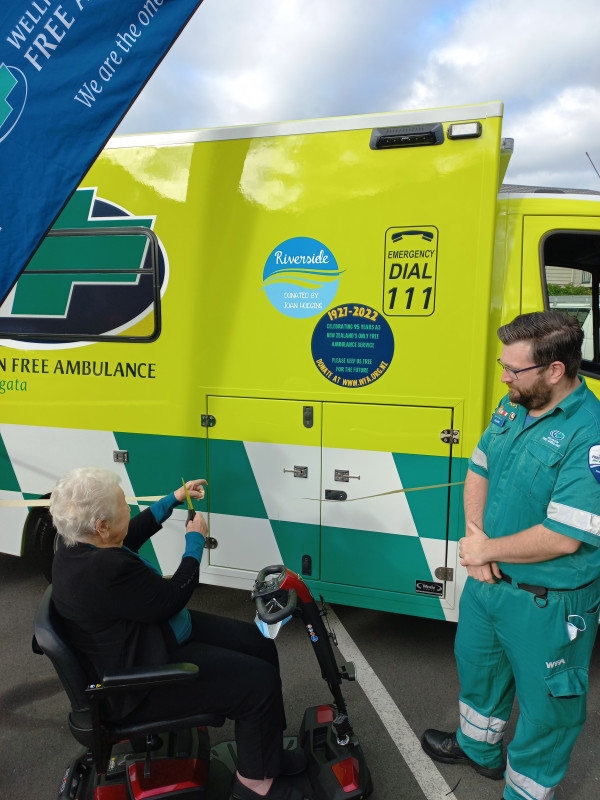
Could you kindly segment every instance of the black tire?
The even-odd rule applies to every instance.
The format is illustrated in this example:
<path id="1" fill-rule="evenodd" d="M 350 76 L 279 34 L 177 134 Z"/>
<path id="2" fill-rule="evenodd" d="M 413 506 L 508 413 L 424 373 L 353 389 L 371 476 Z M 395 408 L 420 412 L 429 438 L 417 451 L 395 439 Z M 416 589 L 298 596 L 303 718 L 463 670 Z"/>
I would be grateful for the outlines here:
<path id="1" fill-rule="evenodd" d="M 65 773 L 58 792 L 57 800 L 79 800 L 90 797 L 88 782 L 89 784 L 91 770 L 87 764 L 88 753 L 84 752 L 70 764 Z"/>
<path id="2" fill-rule="evenodd" d="M 52 581 L 52 565 L 57 544 L 57 535 L 48 507 L 33 507 L 30 511 L 25 524 L 25 555 L 37 562 L 41 571 L 48 581 Z M 48 499 L 51 494 L 46 494 L 41 499 Z"/>

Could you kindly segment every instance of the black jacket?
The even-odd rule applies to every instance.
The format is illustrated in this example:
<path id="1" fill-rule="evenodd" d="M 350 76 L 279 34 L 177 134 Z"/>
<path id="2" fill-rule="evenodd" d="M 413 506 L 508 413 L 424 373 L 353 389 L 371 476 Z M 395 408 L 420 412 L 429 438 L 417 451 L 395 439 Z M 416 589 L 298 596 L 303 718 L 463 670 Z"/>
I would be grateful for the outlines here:
<path id="1" fill-rule="evenodd" d="M 185 557 L 171 579 L 165 579 L 149 567 L 135 555 L 144 542 L 162 527 L 155 519 L 149 508 L 131 520 L 124 544 L 131 552 L 123 548 L 96 548 L 90 544 L 79 543 L 72 547 L 60 547 L 56 553 L 53 565 L 53 602 L 66 624 L 71 643 L 82 655 L 91 680 L 100 680 L 106 670 L 135 666 L 164 664 L 169 662 L 169 654 L 177 644 L 168 620 L 186 605 L 199 579 L 199 563 L 194 557 Z M 129 714 L 143 699 L 144 694 L 133 696 L 119 696 L 111 704 L 111 717 L 117 719 Z"/>

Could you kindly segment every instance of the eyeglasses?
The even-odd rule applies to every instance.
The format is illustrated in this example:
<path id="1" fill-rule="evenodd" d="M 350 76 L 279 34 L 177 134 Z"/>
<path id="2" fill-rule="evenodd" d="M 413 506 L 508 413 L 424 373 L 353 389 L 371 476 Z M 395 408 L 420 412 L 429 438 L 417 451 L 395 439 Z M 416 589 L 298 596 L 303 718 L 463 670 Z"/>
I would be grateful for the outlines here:
<path id="1" fill-rule="evenodd" d="M 520 369 L 513 369 L 509 368 L 499 359 L 497 359 L 497 363 L 499 364 L 503 371 L 507 373 L 512 380 L 518 380 L 519 373 L 525 372 L 530 370 L 548 367 L 550 364 L 540 364 Z"/>

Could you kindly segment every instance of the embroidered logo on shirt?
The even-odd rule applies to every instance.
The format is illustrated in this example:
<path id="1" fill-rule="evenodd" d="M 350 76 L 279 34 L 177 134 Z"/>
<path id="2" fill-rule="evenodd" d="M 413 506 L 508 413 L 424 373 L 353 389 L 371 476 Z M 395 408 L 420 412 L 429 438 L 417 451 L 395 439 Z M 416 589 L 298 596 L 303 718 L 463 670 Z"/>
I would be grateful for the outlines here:
<path id="1" fill-rule="evenodd" d="M 496 413 L 505 417 L 508 416 L 508 412 L 506 411 L 502 405 L 497 408 L 497 412 Z"/>
<path id="2" fill-rule="evenodd" d="M 588 461 L 589 467 L 593 475 L 598 482 L 600 482 L 600 444 L 597 444 L 590 447 L 588 454 Z"/>
<path id="3" fill-rule="evenodd" d="M 561 665 L 566 664 L 566 662 L 564 658 L 554 661 L 550 662 L 546 662 L 546 666 L 548 669 L 552 669 L 556 667 Z"/>
<path id="4" fill-rule="evenodd" d="M 565 434 L 557 429 L 551 431 L 549 436 L 543 437 L 543 441 L 556 447 L 560 447 L 560 442 L 565 438 Z"/>
<path id="5" fill-rule="evenodd" d="M 505 424 L 506 420 L 505 418 L 497 414 L 494 414 L 492 418 L 492 423 L 500 427 L 501 427 Z"/>

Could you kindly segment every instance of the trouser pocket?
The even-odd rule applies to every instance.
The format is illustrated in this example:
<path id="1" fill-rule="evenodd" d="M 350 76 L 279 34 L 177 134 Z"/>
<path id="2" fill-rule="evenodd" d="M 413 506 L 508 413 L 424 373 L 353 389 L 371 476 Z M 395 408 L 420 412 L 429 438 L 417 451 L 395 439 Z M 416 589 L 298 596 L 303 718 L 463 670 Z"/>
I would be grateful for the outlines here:
<path id="1" fill-rule="evenodd" d="M 571 667 L 545 677 L 545 681 L 549 694 L 553 697 L 559 699 L 568 699 L 586 695 L 588 691 L 588 670 L 583 667 Z"/>

